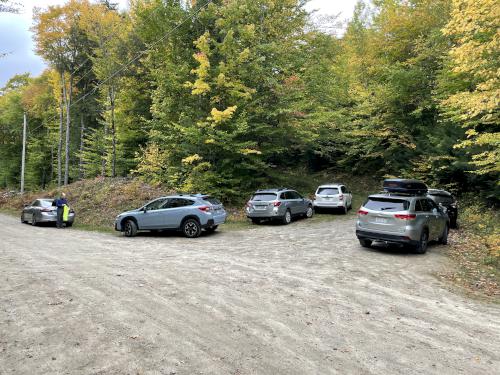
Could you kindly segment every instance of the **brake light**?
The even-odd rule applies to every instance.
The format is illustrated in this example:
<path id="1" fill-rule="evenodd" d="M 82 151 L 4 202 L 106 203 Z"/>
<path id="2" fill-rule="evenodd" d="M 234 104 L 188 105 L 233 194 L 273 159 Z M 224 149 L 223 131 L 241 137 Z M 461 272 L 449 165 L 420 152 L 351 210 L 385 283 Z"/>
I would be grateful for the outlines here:
<path id="1" fill-rule="evenodd" d="M 359 209 L 361 210 L 358 210 L 358 215 L 367 215 L 368 213 L 368 211 L 363 210 Z"/>
<path id="2" fill-rule="evenodd" d="M 343 195 L 339 195 L 339 199 L 341 202 L 344 198 L 344 196 Z"/>
<path id="3" fill-rule="evenodd" d="M 416 218 L 416 214 L 395 214 L 394 217 L 403 220 L 412 220 Z"/>
<path id="4" fill-rule="evenodd" d="M 52 209 L 46 208 L 44 208 L 40 211 L 43 212 L 52 212 Z"/>
<path id="5" fill-rule="evenodd" d="M 209 206 L 199 206 L 198 209 L 204 212 L 209 212 L 211 211 L 211 207 Z"/>
<path id="6" fill-rule="evenodd" d="M 281 201 L 276 201 L 274 202 L 273 203 L 274 208 L 275 207 L 279 207 L 281 205 Z"/>

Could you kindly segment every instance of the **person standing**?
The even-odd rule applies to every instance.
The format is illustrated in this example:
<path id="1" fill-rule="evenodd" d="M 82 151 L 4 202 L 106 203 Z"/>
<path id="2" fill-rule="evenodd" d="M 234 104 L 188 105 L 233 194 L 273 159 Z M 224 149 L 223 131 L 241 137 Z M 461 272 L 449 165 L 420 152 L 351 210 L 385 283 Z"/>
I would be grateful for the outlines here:
<path id="1" fill-rule="evenodd" d="M 57 215 L 57 222 L 56 224 L 57 228 L 63 228 L 63 220 L 64 208 L 67 203 L 66 196 L 64 192 L 60 195 L 60 197 L 56 199 Z"/>

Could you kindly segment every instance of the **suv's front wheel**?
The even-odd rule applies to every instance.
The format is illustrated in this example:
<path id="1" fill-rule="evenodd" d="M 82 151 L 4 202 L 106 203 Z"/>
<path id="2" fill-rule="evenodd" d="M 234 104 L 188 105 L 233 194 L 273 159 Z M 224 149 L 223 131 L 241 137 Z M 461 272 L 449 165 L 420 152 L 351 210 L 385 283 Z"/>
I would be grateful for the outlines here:
<path id="1" fill-rule="evenodd" d="M 130 219 L 124 223 L 124 233 L 126 237 L 132 237 L 136 236 L 138 228 L 136 222 Z"/>
<path id="2" fill-rule="evenodd" d="M 182 231 L 186 238 L 195 238 L 200 236 L 202 229 L 200 223 L 196 220 L 191 218 L 186 220 L 185 220 L 182 225 Z"/>

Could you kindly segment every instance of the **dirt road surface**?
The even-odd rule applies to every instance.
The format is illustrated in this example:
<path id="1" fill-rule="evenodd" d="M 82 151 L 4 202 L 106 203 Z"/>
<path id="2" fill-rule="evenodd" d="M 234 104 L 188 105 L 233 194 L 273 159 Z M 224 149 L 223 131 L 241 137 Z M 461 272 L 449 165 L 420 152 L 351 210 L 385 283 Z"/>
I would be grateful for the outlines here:
<path id="1" fill-rule="evenodd" d="M 338 374 L 498 374 L 500 367 L 500 305 L 474 301 L 449 291 L 431 274 L 448 266 L 444 246 L 433 245 L 424 256 L 393 250 L 367 250 L 360 247 L 353 232 L 353 218 L 311 224 L 304 220 L 285 226 L 261 226 L 243 231 L 222 232 L 192 240 L 175 235 L 141 236 L 131 239 L 109 234 L 23 225 L 14 218 L 0 215 L 0 374 Z"/>

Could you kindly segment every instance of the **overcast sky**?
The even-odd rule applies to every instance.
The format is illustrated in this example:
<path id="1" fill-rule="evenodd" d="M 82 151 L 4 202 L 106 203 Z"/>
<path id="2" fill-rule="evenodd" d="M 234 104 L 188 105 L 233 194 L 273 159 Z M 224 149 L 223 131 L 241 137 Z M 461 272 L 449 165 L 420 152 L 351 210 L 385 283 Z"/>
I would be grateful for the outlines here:
<path id="1" fill-rule="evenodd" d="M 50 5 L 64 4 L 65 0 L 17 0 L 17 2 L 23 4 L 23 11 L 19 15 L 0 13 L 0 53 L 9 53 L 5 56 L 0 58 L 0 87 L 3 87 L 9 78 L 16 74 L 28 72 L 35 76 L 40 74 L 46 66 L 42 60 L 33 52 L 34 47 L 31 34 L 29 30 L 32 23 L 32 10 L 34 6 L 45 8 Z M 332 15 L 340 13 L 340 19 L 343 20 L 350 18 L 357 0 L 310 0 L 307 10 L 316 10 L 319 14 Z M 128 0 L 116 0 L 122 8 L 126 8 Z"/>

